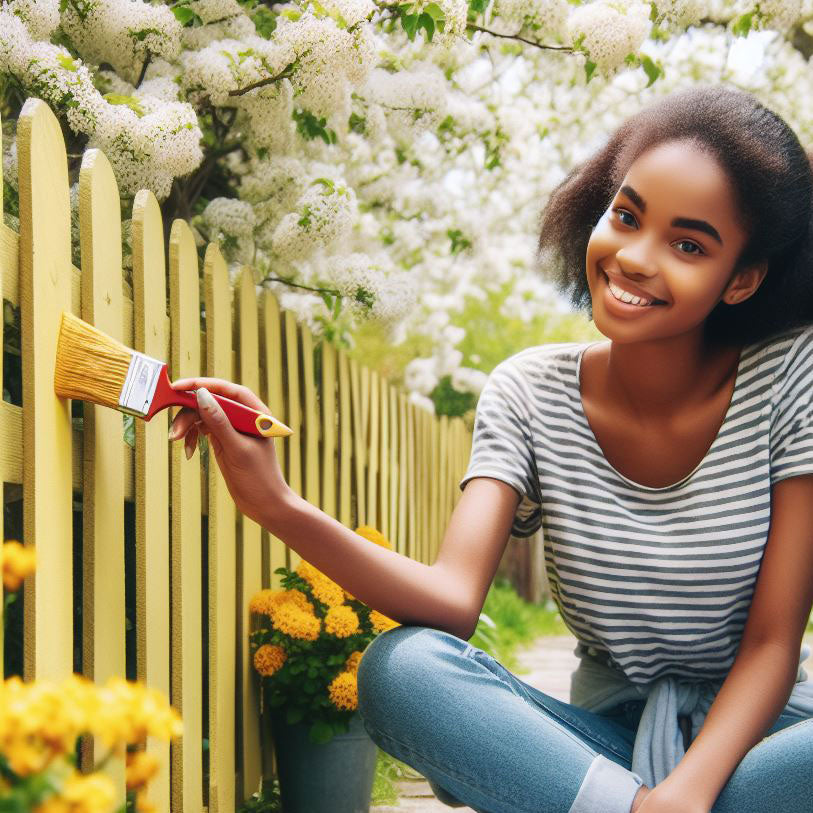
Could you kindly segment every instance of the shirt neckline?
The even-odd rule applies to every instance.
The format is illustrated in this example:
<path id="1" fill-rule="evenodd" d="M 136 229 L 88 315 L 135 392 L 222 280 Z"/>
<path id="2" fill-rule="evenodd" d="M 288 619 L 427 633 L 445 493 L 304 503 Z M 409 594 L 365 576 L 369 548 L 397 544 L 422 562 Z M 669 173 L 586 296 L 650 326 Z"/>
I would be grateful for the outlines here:
<path id="1" fill-rule="evenodd" d="M 587 433 L 591 442 L 608 468 L 619 478 L 634 488 L 651 492 L 659 492 L 671 490 L 686 483 L 702 467 L 717 445 L 726 428 L 730 418 L 733 405 L 737 401 L 742 377 L 743 364 L 750 351 L 751 345 L 745 345 L 741 348 L 733 391 L 723 420 L 714 439 L 705 454 L 692 471 L 673 484 L 660 487 L 654 487 L 638 483 L 618 471 L 608 460 L 595 435 L 586 415 L 583 404 L 581 391 L 580 372 L 582 357 L 588 348 L 605 340 L 598 340 L 584 344 L 577 350 L 575 370 L 575 379 L 577 410 L 579 419 Z"/>

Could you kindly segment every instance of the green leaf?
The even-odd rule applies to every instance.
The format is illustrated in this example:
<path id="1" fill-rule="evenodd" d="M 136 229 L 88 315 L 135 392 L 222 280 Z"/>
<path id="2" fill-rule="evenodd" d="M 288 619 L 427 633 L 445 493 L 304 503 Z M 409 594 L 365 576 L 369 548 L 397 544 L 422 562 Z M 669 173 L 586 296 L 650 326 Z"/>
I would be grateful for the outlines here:
<path id="1" fill-rule="evenodd" d="M 113 93 L 106 93 L 103 98 L 109 103 L 113 105 L 125 105 L 134 111 L 139 117 L 143 117 L 144 113 L 139 101 L 136 97 Z"/>
<path id="2" fill-rule="evenodd" d="M 73 58 L 68 55 L 61 53 L 57 55 L 57 59 L 61 66 L 67 70 L 74 72 L 78 71 L 78 67 L 74 61 Z"/>
<path id="3" fill-rule="evenodd" d="M 351 131 L 364 135 L 366 128 L 366 118 L 358 115 L 354 112 L 350 116 L 348 126 Z"/>
<path id="4" fill-rule="evenodd" d="M 409 40 L 413 42 L 418 26 L 418 21 L 419 15 L 415 14 L 405 14 L 401 16 L 402 26 L 407 35 Z"/>
<path id="5" fill-rule="evenodd" d="M 585 64 L 586 82 L 590 81 L 597 67 L 597 64 L 588 59 Z"/>
<path id="6" fill-rule="evenodd" d="M 418 20 L 418 28 L 423 27 L 427 33 L 427 38 L 431 43 L 435 28 L 435 23 L 431 16 L 425 13 L 420 13 Z"/>
<path id="7" fill-rule="evenodd" d="M 254 23 L 258 35 L 269 40 L 276 27 L 277 16 L 265 6 L 259 6 L 249 15 Z"/>
<path id="8" fill-rule="evenodd" d="M 290 725 L 298 723 L 303 719 L 305 711 L 303 708 L 297 707 L 289 707 L 286 712 L 286 722 Z"/>
<path id="9" fill-rule="evenodd" d="M 316 744 L 323 744 L 329 742 L 333 737 L 333 728 L 330 724 L 320 721 L 313 724 L 309 731 L 309 737 L 311 741 Z"/>
<path id="10" fill-rule="evenodd" d="M 641 60 L 641 64 L 649 80 L 647 86 L 650 87 L 664 72 L 660 63 L 656 64 L 648 55 L 644 55 Z"/>
<path id="11" fill-rule="evenodd" d="M 732 26 L 732 32 L 735 36 L 742 37 L 746 37 L 752 28 L 753 23 L 754 11 L 743 14 L 735 20 Z"/>
<path id="12" fill-rule="evenodd" d="M 127 414 L 123 414 L 123 425 L 124 429 L 123 434 L 124 440 L 131 448 L 135 449 L 135 419 L 133 415 Z"/>
<path id="13" fill-rule="evenodd" d="M 423 12 L 431 17 L 435 23 L 445 22 L 445 15 L 441 8 L 436 3 L 432 2 L 427 5 L 424 9 Z M 438 27 L 442 30 L 441 26 Z"/>
<path id="14" fill-rule="evenodd" d="M 194 27 L 201 26 L 203 22 L 200 16 L 193 10 L 185 6 L 174 6 L 172 11 L 178 21 L 185 27 Z"/>

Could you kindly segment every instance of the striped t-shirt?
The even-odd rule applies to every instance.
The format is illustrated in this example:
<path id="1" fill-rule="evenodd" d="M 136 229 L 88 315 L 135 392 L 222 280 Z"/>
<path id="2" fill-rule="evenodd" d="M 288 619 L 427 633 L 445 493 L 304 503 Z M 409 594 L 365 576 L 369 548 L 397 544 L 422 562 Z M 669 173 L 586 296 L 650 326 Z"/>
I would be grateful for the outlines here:
<path id="1" fill-rule="evenodd" d="M 546 569 L 553 598 L 566 625 L 583 645 L 624 673 L 631 682 L 645 684 L 670 674 L 686 678 L 721 680 L 731 668 L 743 632 L 769 530 L 771 485 L 785 478 L 813 472 L 813 324 L 742 348 L 732 400 L 718 434 L 698 467 L 680 481 L 662 488 L 636 484 L 608 463 L 584 414 L 578 377 L 582 355 L 590 343 L 559 343 L 530 347 L 501 362 L 490 374 L 477 405 L 471 459 L 459 488 L 478 475 L 509 483 L 521 496 L 512 528 L 513 536 L 526 537 L 543 528 Z"/>

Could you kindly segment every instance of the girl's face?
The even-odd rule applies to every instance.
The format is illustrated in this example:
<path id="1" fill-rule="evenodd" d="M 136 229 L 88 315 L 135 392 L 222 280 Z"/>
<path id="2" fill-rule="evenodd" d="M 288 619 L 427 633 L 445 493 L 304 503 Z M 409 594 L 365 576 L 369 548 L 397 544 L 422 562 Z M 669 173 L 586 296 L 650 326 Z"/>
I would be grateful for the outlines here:
<path id="1" fill-rule="evenodd" d="M 726 174 L 714 159 L 689 142 L 671 141 L 647 150 L 632 164 L 614 198 L 593 231 L 587 247 L 586 270 L 596 327 L 609 338 L 623 342 L 667 338 L 701 329 L 706 317 L 721 298 L 732 304 L 743 300 L 755 290 L 762 277 L 750 286 L 739 276 L 726 284 L 748 236 L 738 221 L 736 205 Z M 612 295 L 607 278 L 621 289 L 654 300 L 652 305 L 624 304 Z"/>

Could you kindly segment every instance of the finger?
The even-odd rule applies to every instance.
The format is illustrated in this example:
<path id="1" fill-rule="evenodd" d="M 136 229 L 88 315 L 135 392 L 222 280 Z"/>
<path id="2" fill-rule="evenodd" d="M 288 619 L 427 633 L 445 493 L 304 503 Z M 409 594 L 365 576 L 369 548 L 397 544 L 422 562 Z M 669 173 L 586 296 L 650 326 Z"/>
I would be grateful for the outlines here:
<path id="1" fill-rule="evenodd" d="M 196 390 L 204 387 L 211 393 L 223 396 L 262 412 L 269 412 L 268 408 L 250 388 L 222 379 L 210 377 L 196 377 L 192 378 L 180 379 L 171 383 L 172 389 Z"/>
<path id="2" fill-rule="evenodd" d="M 187 434 L 184 443 L 184 448 L 187 459 L 191 458 L 197 446 L 198 436 L 198 430 L 194 425 Z"/>
<path id="3" fill-rule="evenodd" d="M 200 417 L 196 410 L 188 408 L 182 408 L 175 416 L 170 425 L 169 434 L 170 440 L 177 440 L 185 436 L 191 426 L 200 421 Z"/>
<path id="4" fill-rule="evenodd" d="M 212 436 L 219 439 L 223 443 L 233 443 L 238 433 L 233 427 L 225 412 L 206 387 L 199 387 L 196 392 L 198 407 L 202 423 L 202 428 L 207 429 Z"/>

